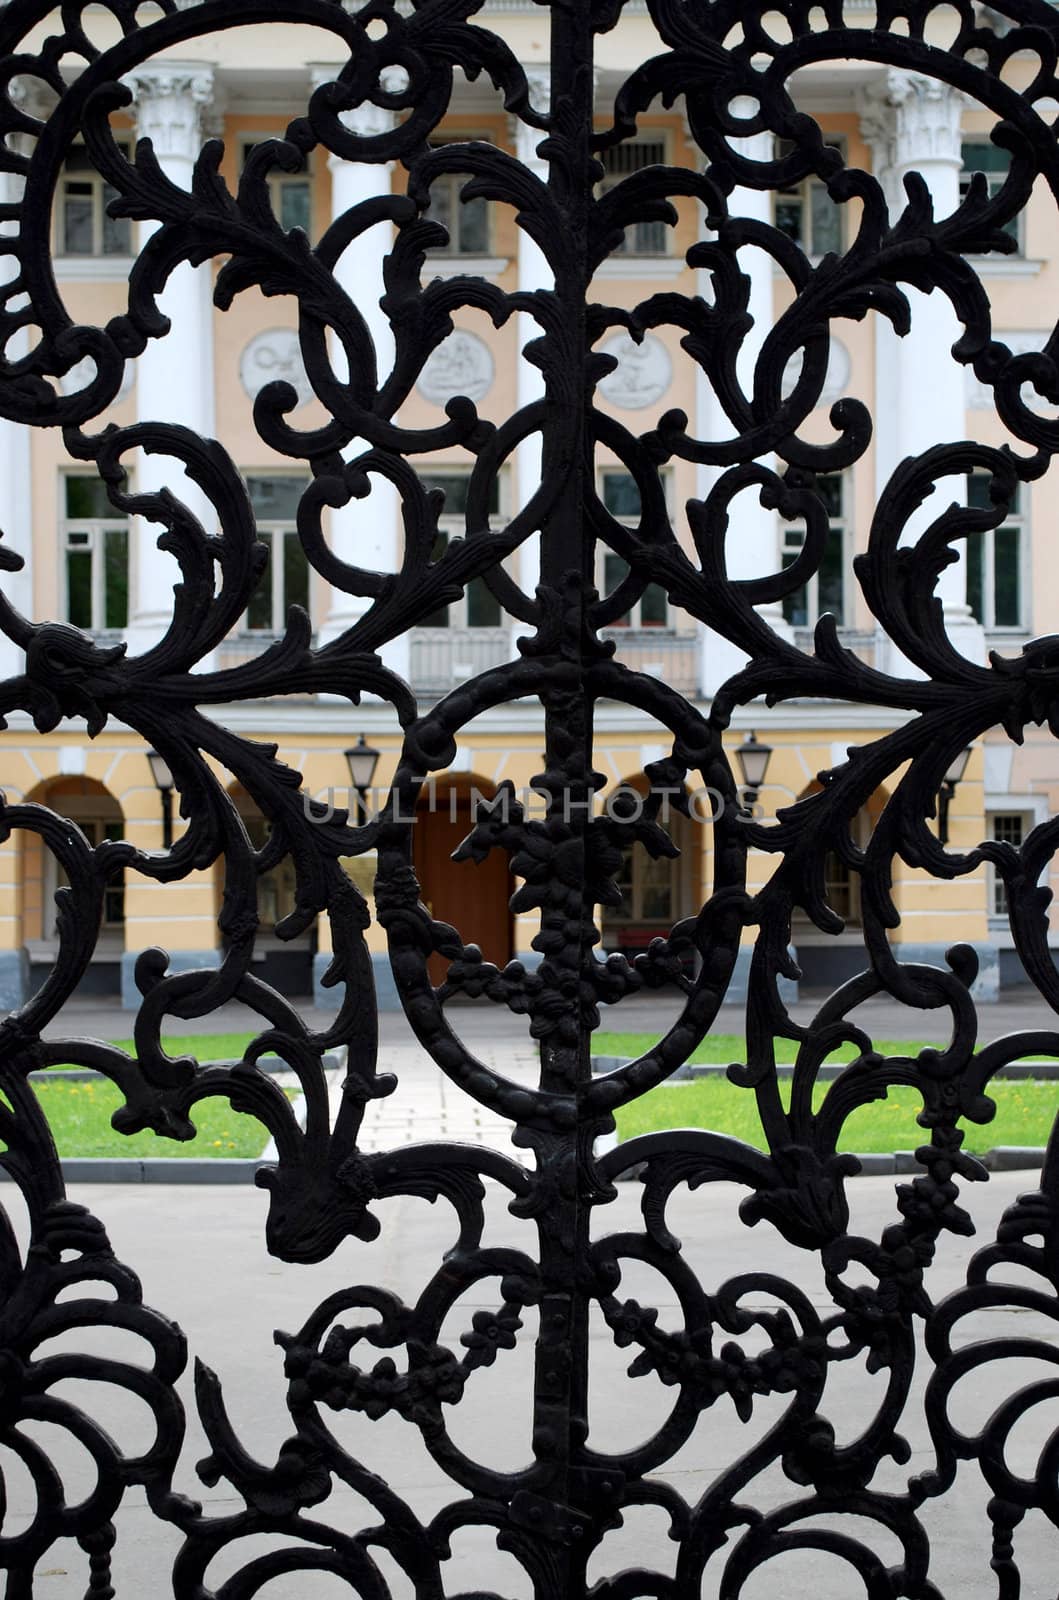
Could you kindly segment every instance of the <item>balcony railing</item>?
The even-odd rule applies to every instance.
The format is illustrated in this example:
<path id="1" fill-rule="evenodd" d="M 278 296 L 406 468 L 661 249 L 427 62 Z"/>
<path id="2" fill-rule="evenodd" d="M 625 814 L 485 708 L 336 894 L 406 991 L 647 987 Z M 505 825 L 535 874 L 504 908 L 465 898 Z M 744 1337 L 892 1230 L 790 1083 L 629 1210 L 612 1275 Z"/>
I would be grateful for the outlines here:
<path id="1" fill-rule="evenodd" d="M 698 638 L 695 633 L 678 633 L 659 628 L 636 628 L 618 627 L 604 630 L 604 636 L 616 644 L 615 658 L 632 671 L 662 679 L 681 695 L 694 697 L 699 691 L 700 674 Z"/>
<path id="2" fill-rule="evenodd" d="M 410 677 L 413 688 L 419 693 L 443 694 L 469 678 L 516 658 L 515 635 L 511 627 L 420 627 L 412 630 L 410 636 Z"/>
<path id="3" fill-rule="evenodd" d="M 887 670 L 888 657 L 886 636 L 879 630 L 861 630 L 841 626 L 838 631 L 839 643 L 867 665 L 882 670 Z M 794 627 L 794 643 L 798 649 L 810 655 L 815 653 L 813 627 Z"/>
<path id="4" fill-rule="evenodd" d="M 445 693 L 469 677 L 518 657 L 514 641 L 523 628 L 418 628 L 411 632 L 411 680 L 418 693 Z M 631 670 L 664 679 L 681 694 L 695 695 L 698 688 L 698 648 L 695 634 L 678 634 L 660 629 L 606 629 L 604 636 L 616 642 L 616 657 Z"/>

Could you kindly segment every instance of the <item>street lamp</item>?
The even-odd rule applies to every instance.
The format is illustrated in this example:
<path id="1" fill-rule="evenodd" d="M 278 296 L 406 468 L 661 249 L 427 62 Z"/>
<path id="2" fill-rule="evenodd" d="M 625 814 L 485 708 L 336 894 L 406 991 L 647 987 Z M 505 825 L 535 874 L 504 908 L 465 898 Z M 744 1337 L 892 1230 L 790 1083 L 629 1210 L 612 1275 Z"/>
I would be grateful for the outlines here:
<path id="1" fill-rule="evenodd" d="M 737 748 L 735 753 L 739 763 L 742 779 L 744 804 L 752 806 L 757 802 L 760 790 L 764 785 L 766 775 L 773 748 L 758 741 L 755 732 L 751 731 L 742 745 Z"/>
<path id="2" fill-rule="evenodd" d="M 381 752 L 369 746 L 362 732 L 355 746 L 346 750 L 345 754 L 349 768 L 352 786 L 356 792 L 358 801 L 358 822 L 362 824 L 368 821 L 366 795 L 372 784 L 376 768 Z"/>
<path id="3" fill-rule="evenodd" d="M 970 747 L 965 747 L 957 752 L 950 762 L 940 786 L 938 794 L 938 839 L 943 845 L 948 843 L 949 835 L 948 823 L 949 807 L 957 786 L 964 776 L 971 752 Z"/>
<path id="4" fill-rule="evenodd" d="M 174 785 L 174 779 L 168 763 L 160 753 L 152 749 L 147 752 L 147 757 L 154 782 L 161 795 L 163 831 L 163 848 L 167 850 L 173 845 L 173 824 L 172 797 Z"/>

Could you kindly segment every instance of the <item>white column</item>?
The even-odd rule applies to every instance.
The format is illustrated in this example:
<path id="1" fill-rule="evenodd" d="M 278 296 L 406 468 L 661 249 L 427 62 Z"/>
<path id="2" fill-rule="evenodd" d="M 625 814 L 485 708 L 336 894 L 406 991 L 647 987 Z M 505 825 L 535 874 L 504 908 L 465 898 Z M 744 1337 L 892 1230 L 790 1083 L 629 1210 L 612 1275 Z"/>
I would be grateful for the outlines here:
<path id="1" fill-rule="evenodd" d="M 929 295 L 902 284 L 911 312 L 911 331 L 899 339 L 882 317 L 876 317 L 876 491 L 881 493 L 899 462 L 941 443 L 956 443 L 966 436 L 964 368 L 952 356 L 952 347 L 963 331 L 949 300 L 938 289 Z M 893 222 L 909 201 L 903 180 L 908 173 L 919 172 L 930 192 L 936 219 L 947 217 L 958 208 L 961 166 L 961 118 L 966 98 L 947 85 L 921 75 L 891 69 L 861 120 L 872 149 L 873 169 L 882 186 Z M 936 588 L 943 605 L 947 632 L 956 648 L 973 660 L 984 661 L 984 638 L 966 603 L 966 546 L 953 545 L 960 557 L 943 571 Z M 962 477 L 942 478 L 903 530 L 901 543 L 910 546 L 953 501 L 965 503 L 966 487 Z M 906 662 L 893 662 L 907 671 Z"/>
<path id="2" fill-rule="evenodd" d="M 519 312 L 517 322 L 517 334 L 520 353 L 516 368 L 517 404 L 520 409 L 542 398 L 546 392 L 544 376 L 539 368 L 527 362 L 521 353 L 527 344 L 542 335 L 541 325 L 527 312 Z M 521 294 L 554 287 L 553 273 L 540 247 L 522 228 L 518 231 L 517 287 Z M 516 451 L 518 505 L 523 507 L 541 481 L 542 459 L 541 434 L 533 434 L 519 444 Z M 515 123 L 516 156 L 543 184 L 548 182 L 548 163 L 536 151 L 546 136 L 542 130 L 530 127 L 520 120 Z M 521 588 L 532 598 L 540 579 L 540 535 L 533 535 L 521 547 L 519 553 L 519 580 Z M 544 115 L 549 112 L 551 71 L 548 63 L 524 66 L 533 108 Z M 517 631 L 523 634 L 524 628 L 519 624 Z"/>
<path id="3" fill-rule="evenodd" d="M 338 558 L 353 565 L 385 572 L 397 571 L 401 558 L 402 542 L 399 495 L 389 480 L 372 474 L 370 496 L 330 511 L 330 545 Z M 350 241 L 335 266 L 335 279 L 351 298 L 364 319 L 375 348 L 379 383 L 384 382 L 392 366 L 394 350 L 392 330 L 380 303 L 384 292 L 383 265 L 392 246 L 393 230 L 389 224 L 376 224 Z M 333 221 L 358 204 L 390 190 L 392 163 L 355 163 L 333 155 L 327 160 L 331 179 L 331 215 Z M 322 644 L 339 637 L 369 609 L 370 599 L 328 587 L 329 606 L 318 635 Z M 344 125 L 364 138 L 384 134 L 396 124 L 392 111 L 367 103 L 341 115 Z M 407 633 L 381 647 L 380 654 L 388 667 L 407 679 L 409 672 L 409 641 Z M 312 66 L 312 89 L 338 78 L 340 64 Z M 368 448 L 364 440 L 354 440 L 342 453 L 348 461 Z M 345 356 L 332 342 L 331 353 L 337 371 L 344 372 Z"/>
<path id="4" fill-rule="evenodd" d="M 34 540 L 31 507 L 31 463 L 29 427 L 12 420 L 0 419 L 0 530 L 3 534 L 3 547 L 23 557 L 23 567 L 17 572 L 3 572 L 3 591 L 12 605 L 27 618 L 35 621 L 33 585 Z M 4 634 L 0 634 L 0 678 L 20 675 L 25 669 L 25 652 Z M 25 184 L 21 175 L 9 172 L 0 174 L 0 200 L 5 204 L 18 204 Z M 16 360 L 28 347 L 27 331 L 22 330 L 8 343 L 7 359 Z M 11 97 L 18 106 L 27 102 L 31 95 L 25 80 L 13 79 L 10 87 Z M 0 257 L 0 277 L 5 283 L 17 275 L 18 261 L 14 255 Z M 17 235 L 19 225 L 15 221 L 2 223 L 3 234 Z M 15 136 L 10 142 L 21 151 L 27 142 L 24 136 Z M 58 527 L 52 528 L 53 550 L 58 549 Z"/>
<path id="5" fill-rule="evenodd" d="M 732 504 L 730 525 L 725 545 L 728 575 L 737 581 L 760 578 L 780 570 L 781 560 L 777 513 L 762 506 L 757 492 L 744 490 Z M 755 366 L 774 319 L 772 258 L 757 248 L 740 254 L 740 269 L 750 279 L 748 309 L 754 324 L 744 338 L 737 363 L 737 375 L 744 393 L 752 395 Z M 744 652 L 709 629 L 701 630 L 701 676 L 703 693 L 709 698 L 748 661 Z M 706 439 L 727 439 L 733 436 L 733 426 L 707 382 L 701 376 L 696 389 L 699 436 Z M 771 223 L 771 191 L 739 186 L 732 191 L 728 205 L 730 216 Z M 732 140 L 732 148 L 749 160 L 765 163 L 773 158 L 773 136 L 766 131 L 746 138 Z M 790 637 L 791 630 L 784 617 L 781 603 L 775 602 L 757 608 L 758 613 L 779 636 Z M 704 498 L 721 474 L 716 467 L 700 467 L 697 476 L 697 492 Z M 761 457 L 760 465 L 774 470 L 774 456 Z M 712 292 L 703 284 L 704 298 L 713 299 Z"/>
<path id="6" fill-rule="evenodd" d="M 197 269 L 184 262 L 170 276 L 158 303 L 172 325 L 164 338 L 150 340 L 137 362 L 137 415 L 140 420 L 183 425 L 208 438 L 215 434 L 212 274 L 209 264 Z M 203 143 L 202 116 L 213 95 L 213 74 L 210 66 L 161 61 L 145 64 L 123 79 L 134 94 L 138 138 L 150 138 L 161 169 L 173 184 L 190 191 L 194 164 Z M 180 572 L 174 558 L 157 548 L 160 525 L 139 517 L 134 519 L 129 644 L 135 654 L 150 648 L 164 635 L 172 615 L 172 591 Z M 171 456 L 140 452 L 136 468 L 136 491 L 155 492 L 167 488 L 201 519 L 208 534 L 216 531 L 217 519 L 212 505 Z M 138 248 L 142 251 L 160 224 L 149 220 L 139 224 Z"/>

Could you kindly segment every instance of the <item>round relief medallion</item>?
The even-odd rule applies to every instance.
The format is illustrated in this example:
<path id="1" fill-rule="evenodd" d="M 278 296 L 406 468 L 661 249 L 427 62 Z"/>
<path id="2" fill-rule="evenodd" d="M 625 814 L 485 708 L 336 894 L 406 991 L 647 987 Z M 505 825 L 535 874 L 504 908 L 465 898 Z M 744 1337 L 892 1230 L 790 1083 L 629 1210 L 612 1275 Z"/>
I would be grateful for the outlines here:
<path id="1" fill-rule="evenodd" d="M 97 366 L 91 356 L 85 356 L 65 373 L 59 381 L 61 391 L 64 396 L 77 394 L 89 387 L 97 376 Z M 122 380 L 115 398 L 115 403 L 123 399 L 129 392 L 132 386 L 135 368 L 132 361 L 125 361 Z"/>
<path id="2" fill-rule="evenodd" d="M 600 348 L 603 353 L 616 358 L 618 366 L 602 379 L 598 386 L 600 393 L 612 404 L 624 409 L 644 409 L 658 402 L 669 388 L 672 376 L 672 365 L 668 351 L 659 339 L 649 334 L 639 343 L 626 333 L 620 333 L 607 340 Z"/>
<path id="3" fill-rule="evenodd" d="M 253 338 L 245 347 L 240 358 L 240 378 L 245 391 L 253 400 L 267 383 L 280 380 L 290 383 L 297 393 L 299 406 L 306 404 L 312 397 L 313 393 L 303 362 L 297 330 L 285 328 L 277 328 L 264 331 Z"/>
<path id="4" fill-rule="evenodd" d="M 495 369 L 492 355 L 487 345 L 476 335 L 465 330 L 455 330 L 435 350 L 425 364 L 416 385 L 420 394 L 431 403 L 443 405 L 455 396 L 465 396 L 475 403 L 483 398 L 492 385 Z"/>
<path id="5" fill-rule="evenodd" d="M 851 358 L 845 345 L 833 335 L 830 339 L 827 370 L 818 402 L 820 406 L 829 405 L 846 393 L 851 375 Z M 785 369 L 781 389 L 782 399 L 787 399 L 793 393 L 804 364 L 804 352 L 800 349 L 794 352 Z"/>

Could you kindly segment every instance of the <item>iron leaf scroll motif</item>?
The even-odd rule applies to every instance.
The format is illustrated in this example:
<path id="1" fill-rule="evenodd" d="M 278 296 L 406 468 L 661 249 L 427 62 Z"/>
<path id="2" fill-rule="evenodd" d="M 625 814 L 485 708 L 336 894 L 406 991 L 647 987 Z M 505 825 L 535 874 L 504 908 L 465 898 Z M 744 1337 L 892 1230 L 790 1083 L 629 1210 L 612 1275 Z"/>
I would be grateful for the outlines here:
<path id="1" fill-rule="evenodd" d="M 1 603 L 0 628 L 25 651 L 25 673 L 2 684 L 0 709 L 50 733 L 66 718 L 95 735 L 115 720 L 135 730 L 170 763 L 188 826 L 164 854 L 87 836 L 47 806 L 7 805 L 3 834 L 35 836 L 62 866 L 58 954 L 46 985 L 0 1027 L 0 1161 L 27 1201 L 33 1242 L 0 1235 L 0 1442 L 35 1484 L 36 1511 L 0 1535 L 9 1600 L 37 1594 L 33 1575 L 57 1540 L 75 1538 L 89 1557 L 91 1600 L 110 1596 L 114 1515 L 135 1486 L 183 1539 L 173 1572 L 155 1574 L 181 1600 L 254 1595 L 272 1580 L 330 1574 L 370 1600 L 390 1594 L 384 1554 L 418 1597 L 442 1597 L 451 1538 L 469 1525 L 489 1528 L 542 1600 L 736 1595 L 762 1566 L 794 1549 L 829 1553 L 869 1595 L 934 1597 L 925 1513 L 971 1459 L 988 1480 L 997 1594 L 1018 1595 L 1018 1526 L 1034 1510 L 1056 1520 L 1053 1446 L 1030 1479 L 1004 1460 L 1008 1433 L 1051 1388 L 1014 1393 L 975 1437 L 950 1414 L 952 1387 L 1003 1350 L 960 1340 L 960 1319 L 1001 1301 L 1055 1316 L 1056 1157 L 971 1264 L 966 1289 L 935 1305 L 930 1270 L 945 1235 L 971 1231 L 960 1192 L 987 1174 L 963 1149 L 959 1120 L 988 1121 L 992 1074 L 1020 1054 L 1059 1054 L 1052 1031 L 976 1049 L 973 950 L 954 948 L 948 970 L 896 959 L 892 878 L 899 862 L 951 880 L 990 860 L 1008 890 L 1014 946 L 1042 997 L 1059 1004 L 1037 879 L 1054 850 L 1056 822 L 1036 827 L 1022 845 L 947 851 L 927 824 L 949 760 L 988 729 L 1057 728 L 1055 639 L 978 666 L 949 637 L 937 585 L 969 532 L 993 526 L 1059 450 L 1059 424 L 1031 400 L 1059 403 L 1054 334 L 1040 354 L 1014 354 L 994 332 L 975 260 L 1002 252 L 1034 182 L 1059 195 L 1055 12 L 1041 0 L 878 3 L 873 27 L 848 24 L 841 3 L 647 0 L 658 52 L 629 73 L 600 127 L 593 120 L 595 36 L 619 24 L 622 0 L 552 4 L 550 98 L 533 101 L 524 70 L 472 0 L 345 7 L 330 0 L 159 0 L 156 8 L 13 0 L 0 12 L 3 203 L 0 415 L 55 430 L 120 512 L 151 518 L 181 569 L 165 636 L 140 655 Z M 101 1223 L 66 1198 L 54 1143 L 27 1074 L 60 1061 L 94 1069 L 121 1089 L 120 1129 L 189 1138 L 197 1101 L 220 1095 L 270 1129 L 268 1247 L 285 1261 L 322 1262 L 347 1238 L 374 1239 L 389 1200 L 412 1194 L 449 1203 L 459 1239 L 413 1304 L 373 1286 L 337 1292 L 282 1342 L 291 1432 L 274 1461 L 258 1461 L 239 1443 L 214 1374 L 197 1370 L 203 1482 L 231 1487 L 223 1513 L 175 1492 L 185 1342 L 116 1259 Z M 299 427 L 290 384 L 268 383 L 253 407 L 260 439 L 307 470 L 297 529 L 313 569 L 363 605 L 345 634 L 314 649 L 307 616 L 294 607 L 282 638 L 239 667 L 195 671 L 243 615 L 266 558 L 244 482 L 223 443 L 160 419 L 100 426 L 130 362 L 168 331 L 158 297 L 179 267 L 214 262 L 220 310 L 252 289 L 296 302 L 303 365 L 327 421 Z M 866 666 L 823 618 L 810 651 L 769 624 L 774 609 L 820 567 L 828 526 L 819 478 L 864 458 L 874 421 L 858 399 L 833 404 L 827 443 L 805 429 L 823 388 L 832 326 L 872 314 L 907 332 L 910 290 L 950 303 L 961 328 L 955 355 L 991 392 L 1011 445 L 945 440 L 900 464 L 883 490 L 856 578 L 904 668 Z M 459 734 L 481 713 L 530 697 L 545 710 L 544 816 L 483 806 L 463 852 L 509 858 L 519 909 L 539 909 L 538 964 L 492 965 L 420 902 L 408 822 L 425 782 L 451 765 Z M 129 150 L 113 133 L 138 67 L 212 34 L 287 22 L 319 28 L 321 57 L 345 63 L 228 187 L 216 139 L 203 143 L 188 190 L 168 179 L 148 140 Z M 945 84 L 994 116 L 1011 171 L 995 194 L 975 181 L 953 214 L 939 218 L 915 174 L 892 216 L 879 182 L 828 143 L 791 88 L 799 68 L 848 59 Z M 216 863 L 224 868 L 218 968 L 175 972 L 159 949 L 139 956 L 135 1049 L 43 1036 L 92 960 L 106 886 L 123 872 L 169 884 Z M 426 1052 L 464 1094 L 509 1121 L 531 1164 L 460 1145 L 422 1144 L 375 1156 L 357 1149 L 365 1108 L 395 1085 L 378 1067 L 367 905 L 340 861 L 378 851 L 377 904 L 403 1006 Z M 207 713 L 293 694 L 387 701 L 405 737 L 389 803 L 368 823 L 304 813 L 300 774 Z M 767 826 L 741 816 L 721 736 L 736 708 L 754 701 L 831 700 L 893 710 L 897 729 L 865 743 Z M 768 1152 L 707 1131 L 653 1135 L 593 1158 L 615 1110 L 665 1080 L 712 1028 L 747 928 L 754 931 L 747 1060 L 732 1075 L 760 1109 Z M 600 957 L 595 907 L 611 903 L 624 846 L 661 851 L 660 794 L 689 780 L 720 792 L 711 899 L 636 958 Z M 76 139 L 115 193 L 111 215 L 155 225 L 131 269 L 126 304 L 102 326 L 77 324 L 51 268 L 52 219 L 61 166 Z M 438 426 L 416 431 L 400 418 L 425 364 L 469 306 L 500 327 L 527 315 L 546 396 L 495 425 L 454 393 Z M 518 655 L 423 708 L 380 652 L 479 578 L 527 629 Z M 723 1180 L 741 1185 L 743 1222 L 766 1221 L 817 1262 L 831 1305 L 763 1272 L 700 1283 L 668 1223 L 673 1192 Z M 454 170 L 472 194 L 512 209 L 554 274 L 554 289 L 509 293 L 483 277 L 431 275 L 430 182 Z M 654 586 L 747 658 L 708 706 L 624 665 L 601 630 Z M 614 330 L 640 339 L 669 328 L 718 400 L 719 433 L 702 438 L 678 410 L 639 436 L 593 400 L 613 361 L 596 348 Z M 900 1187 L 880 1238 L 850 1234 L 847 1183 L 858 1163 L 836 1147 L 850 1114 L 898 1083 L 923 1095 L 921 1175 Z M 323 1032 L 252 972 L 260 872 L 286 856 L 297 877 L 288 935 L 328 917 L 341 1005 Z M 833 931 L 823 861 L 835 844 L 861 884 L 865 967 L 800 1027 L 781 999 L 795 910 Z M 511 1473 L 487 1468 L 453 1440 L 450 1409 L 528 1333 L 536 1333 L 532 1460 Z M 713 298 L 659 292 L 628 310 L 594 300 L 594 275 L 633 225 L 674 223 L 674 199 L 696 203 L 704 223 L 691 255 Z M 665 1411 L 651 1437 L 621 1452 L 596 1449 L 588 1432 L 589 1315 L 664 1389 Z M 602 699 L 642 711 L 672 735 L 640 817 L 594 814 L 593 710 Z M 309 153 L 378 167 L 378 195 L 337 218 L 316 243 L 277 222 L 268 181 Z M 452 1483 L 452 1501 L 427 1521 L 339 1437 L 346 1411 L 413 1429 Z M 642 1059 L 593 1080 L 589 1045 L 603 1006 L 669 981 L 684 992 L 680 1018 Z M 738 200 L 815 177 L 848 216 L 848 246 L 814 261 L 773 225 L 744 215 Z M 536 134 L 547 175 L 482 141 L 432 145 L 459 71 L 491 83 L 510 116 Z M 400 501 L 405 555 L 393 574 L 348 564 L 325 540 L 323 518 L 387 481 Z M 474 1058 L 445 1002 L 465 993 L 527 1018 L 541 1055 L 538 1086 L 517 1084 Z M 777 1396 L 772 1425 L 694 1501 L 664 1471 L 709 1411 L 752 1421 Z M 733 577 L 725 535 L 738 494 L 805 521 L 803 552 L 788 569 Z M 597 195 L 602 156 L 634 135 L 651 106 L 683 107 L 702 156 L 696 167 L 650 166 Z M 394 340 L 389 371 L 334 267 L 350 242 L 380 222 L 393 227 L 383 302 Z M 951 1043 L 913 1059 L 883 1057 L 852 1014 L 873 995 L 951 1015 Z M 261 1026 L 240 1062 L 218 1066 L 168 1054 L 161 1035 L 238 998 Z M 669 1518 L 671 1553 L 645 1551 L 643 1569 L 589 1578 L 591 1560 L 624 1513 L 646 1505 Z M 128 1453 L 96 1414 L 56 1392 L 69 1376 L 126 1389 L 150 1409 L 153 1439 Z M 465 534 L 437 554 L 441 499 L 416 473 L 416 458 L 451 446 L 471 463 Z M 766 252 L 791 294 L 750 370 L 749 249 Z M 491 491 L 522 440 L 541 438 L 542 484 L 501 529 L 490 524 Z M 74 1504 L 29 1424 L 64 1427 L 92 1458 L 97 1486 Z M 976 470 L 989 476 L 990 509 L 943 511 L 910 543 L 903 532 L 937 484 Z M 859 1434 L 839 1439 L 832 1380 L 856 1363 L 881 1377 L 877 1409 Z M 912 1469 L 902 1431 L 920 1340 L 933 1364 L 925 1402 L 935 1460 Z M 593 480 L 597 447 L 606 447 L 635 479 L 643 512 L 633 527 L 608 512 Z M 711 469 L 682 545 L 662 485 L 662 468 L 679 459 Z M 484 1179 L 504 1188 L 536 1251 L 484 1246 Z M 624 1171 L 642 1167 L 643 1231 L 589 1231 Z M 143 1358 L 44 1352 L 46 1341 L 97 1327 L 136 1336 Z M 199 497 L 130 489 L 133 452 L 171 457 Z M 680 1308 L 675 1329 L 623 1287 L 635 1267 L 651 1267 Z M 234 775 L 273 830 L 265 850 L 253 846 L 216 768 Z M 287 1062 L 305 1090 L 305 1127 L 259 1064 L 267 1051 Z M 489 1279 L 500 1287 L 455 1341 L 442 1328 L 461 1295 Z M 541 586 L 526 593 L 501 562 L 539 537 Z M 349 1050 L 343 1107 L 330 1125 L 323 1055 Z M 600 544 L 628 565 L 620 595 L 601 598 L 593 587 Z M 368 1503 L 360 1532 L 319 1508 L 342 1487 Z M 845 1042 L 857 1053 L 813 1107 L 822 1062 Z M 863 845 L 851 821 L 883 783 L 890 797 Z M 790 1099 L 780 1093 L 774 1039 L 798 1045 Z M 397 114 L 389 130 L 365 134 L 347 114 L 369 105 Z M 1028 90 L 1012 89 L 1007 66 L 1021 52 L 1037 64 Z M 747 890 L 751 850 L 774 861 L 764 888 Z M 997 1286 L 1004 1266 L 1034 1273 L 1039 1288 Z M 427 968 L 438 950 L 451 962 L 440 989 Z M 771 1468 L 787 1492 L 754 1498 Z"/>

